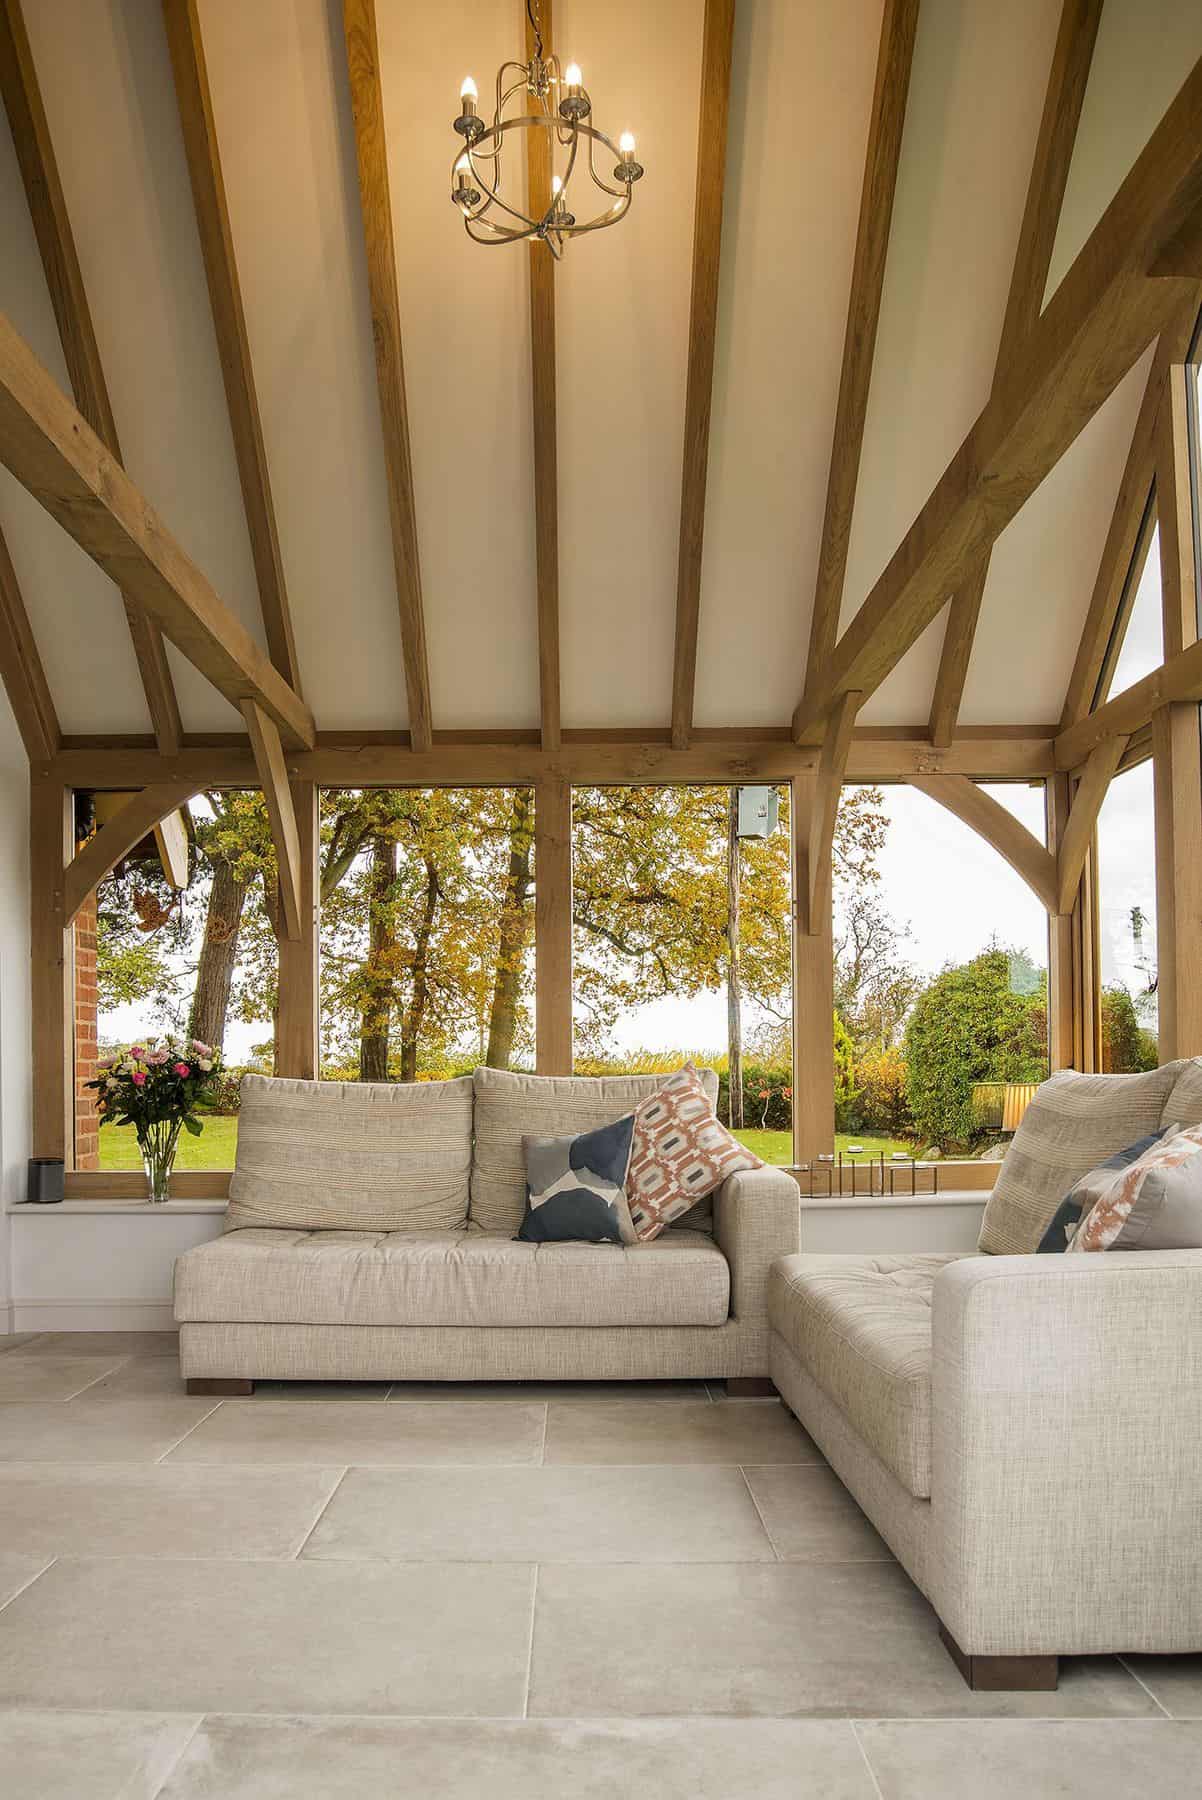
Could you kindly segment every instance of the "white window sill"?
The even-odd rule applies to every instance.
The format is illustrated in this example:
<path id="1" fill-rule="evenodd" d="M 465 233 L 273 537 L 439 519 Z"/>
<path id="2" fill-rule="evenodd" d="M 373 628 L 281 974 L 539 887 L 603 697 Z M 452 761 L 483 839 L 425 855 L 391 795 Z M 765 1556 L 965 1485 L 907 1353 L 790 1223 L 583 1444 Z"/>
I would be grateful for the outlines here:
<path id="1" fill-rule="evenodd" d="M 96 1199 L 92 1200 L 69 1199 L 52 1203 L 19 1202 L 10 1204 L 6 1210 L 11 1214 L 34 1215 L 85 1215 L 110 1214 L 158 1216 L 175 1216 L 189 1214 L 223 1214 L 227 1208 L 226 1199 L 178 1199 L 155 1205 L 143 1200 Z"/>

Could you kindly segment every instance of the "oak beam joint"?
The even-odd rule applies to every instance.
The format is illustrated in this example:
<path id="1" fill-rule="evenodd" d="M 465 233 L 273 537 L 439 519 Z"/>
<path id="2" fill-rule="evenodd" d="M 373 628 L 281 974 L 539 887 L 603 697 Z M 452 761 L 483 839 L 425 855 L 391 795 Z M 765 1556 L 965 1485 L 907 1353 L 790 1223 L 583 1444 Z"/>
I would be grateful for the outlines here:
<path id="1" fill-rule="evenodd" d="M 266 808 L 278 867 L 278 911 L 275 923 L 278 938 L 298 941 L 302 932 L 302 891 L 301 848 L 289 777 L 278 731 L 274 723 L 257 703 L 248 699 L 242 706 Z"/>

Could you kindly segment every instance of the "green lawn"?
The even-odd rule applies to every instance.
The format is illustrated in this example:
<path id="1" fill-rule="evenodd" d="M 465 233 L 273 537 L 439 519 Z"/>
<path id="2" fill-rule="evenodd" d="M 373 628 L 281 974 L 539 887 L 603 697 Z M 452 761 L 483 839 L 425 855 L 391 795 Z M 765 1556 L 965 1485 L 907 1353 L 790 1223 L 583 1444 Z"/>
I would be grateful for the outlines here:
<path id="1" fill-rule="evenodd" d="M 175 1167 L 187 1170 L 233 1169 L 238 1119 L 232 1116 L 205 1116 L 201 1136 L 195 1137 L 181 1131 Z M 142 1166 L 133 1126 L 104 1126 L 100 1132 L 100 1168 L 108 1170 L 136 1170 Z"/>
<path id="2" fill-rule="evenodd" d="M 793 1163 L 792 1133 L 781 1131 L 767 1131 L 746 1129 L 734 1134 L 767 1163 L 779 1165 Z M 871 1136 L 853 1136 L 843 1135 L 835 1137 L 835 1151 L 846 1151 L 853 1143 L 861 1147 L 866 1155 L 877 1156 L 883 1151 L 887 1159 L 896 1152 L 909 1153 L 911 1147 L 903 1141 Z"/>
<path id="3" fill-rule="evenodd" d="M 237 1117 L 211 1116 L 205 1119 L 203 1132 L 199 1139 L 181 1132 L 176 1162 L 178 1169 L 233 1169 L 237 1127 Z M 141 1163 L 133 1127 L 107 1126 L 100 1131 L 100 1167 L 111 1170 L 131 1170 L 140 1168 Z M 788 1132 L 747 1129 L 735 1135 L 767 1163 L 780 1165 L 793 1162 L 792 1136 Z M 867 1154 L 876 1155 L 883 1150 L 886 1157 L 909 1148 L 904 1142 L 869 1136 L 842 1136 L 835 1139 L 835 1150 L 846 1150 L 853 1143 L 860 1145 Z"/>

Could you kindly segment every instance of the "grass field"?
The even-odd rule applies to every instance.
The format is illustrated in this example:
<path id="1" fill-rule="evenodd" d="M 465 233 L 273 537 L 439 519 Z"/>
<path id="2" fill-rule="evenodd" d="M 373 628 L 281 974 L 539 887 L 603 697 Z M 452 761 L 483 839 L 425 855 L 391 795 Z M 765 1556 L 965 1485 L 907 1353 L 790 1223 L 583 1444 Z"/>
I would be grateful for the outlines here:
<path id="1" fill-rule="evenodd" d="M 229 1169 L 233 1167 L 237 1128 L 236 1117 L 213 1116 L 206 1118 L 202 1135 L 198 1139 L 181 1132 L 176 1164 L 179 1169 Z M 108 1126 L 100 1132 L 100 1167 L 109 1170 L 133 1170 L 142 1167 L 133 1127 Z M 735 1135 L 766 1162 L 778 1165 L 790 1163 L 793 1158 L 792 1138 L 788 1132 L 748 1129 Z M 876 1155 L 883 1150 L 886 1156 L 909 1148 L 905 1143 L 882 1138 L 840 1136 L 835 1139 L 835 1150 L 847 1150 L 852 1143 L 860 1145 L 867 1154 Z"/>

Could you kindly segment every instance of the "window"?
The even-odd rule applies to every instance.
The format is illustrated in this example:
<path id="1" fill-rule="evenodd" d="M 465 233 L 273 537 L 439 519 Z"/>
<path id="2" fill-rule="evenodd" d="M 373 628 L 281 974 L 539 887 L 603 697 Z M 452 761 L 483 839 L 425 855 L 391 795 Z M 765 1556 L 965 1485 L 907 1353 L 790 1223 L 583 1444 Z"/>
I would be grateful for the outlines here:
<path id="1" fill-rule="evenodd" d="M 76 919 L 74 938 L 75 1061 L 75 1167 L 80 1170 L 140 1168 L 133 1127 L 99 1126 L 94 1094 L 87 1086 L 101 1057 L 166 1033 L 194 1036 L 221 1049 L 228 1072 L 218 1084 L 200 1137 L 182 1136 L 176 1161 L 180 1169 L 232 1168 L 237 1128 L 237 1084 L 243 1069 L 273 1070 L 278 955 L 269 910 L 274 905 L 275 861 L 265 809 L 259 792 L 211 792 L 194 797 L 167 827 L 187 849 L 188 887 L 178 891 L 170 884 L 158 836 L 149 835 L 106 877 Z M 79 796 L 76 815 L 81 837 L 118 811 L 125 795 Z"/>
<path id="2" fill-rule="evenodd" d="M 1100 810 L 1097 827 L 1099 882 L 1100 959 L 1102 983 L 1102 1067 L 1107 1072 L 1133 1071 L 1157 1066 L 1157 972 L 1153 769 L 1150 760 L 1114 778 Z"/>
<path id="3" fill-rule="evenodd" d="M 989 1156 L 1016 1121 L 1030 1086 L 1048 1075 L 1048 919 L 1042 902 L 983 837 L 927 795 L 906 785 L 878 788 L 845 786 L 835 840 L 836 1151 L 888 1157 L 907 1155 Z M 983 791 L 1016 816 L 1041 843 L 1047 840 L 1043 785 L 983 784 Z"/>
<path id="4" fill-rule="evenodd" d="M 321 1067 L 323 1077 L 336 1080 L 407 1081 L 468 1073 L 480 1062 L 503 1068 L 534 1068 L 534 821 L 532 788 L 334 790 L 321 795 Z"/>
<path id="5" fill-rule="evenodd" d="M 1142 534 L 1129 579 L 1136 584 L 1130 610 L 1118 649 L 1108 693 L 1100 698 L 1113 697 L 1129 688 L 1161 665 L 1164 659 L 1163 620 L 1159 526 L 1151 519 Z"/>
<path id="6" fill-rule="evenodd" d="M 575 1069 L 580 1074 L 671 1071 L 689 1058 L 720 1071 L 720 1116 L 768 1161 L 792 1161 L 791 890 L 788 788 L 666 787 L 594 787 L 574 789 L 572 828 Z M 735 1083 L 732 1119 L 730 1073 L 742 1069 Z M 731 956 L 731 911 L 738 922 Z"/>

